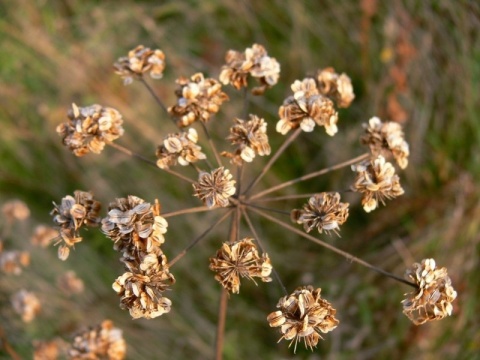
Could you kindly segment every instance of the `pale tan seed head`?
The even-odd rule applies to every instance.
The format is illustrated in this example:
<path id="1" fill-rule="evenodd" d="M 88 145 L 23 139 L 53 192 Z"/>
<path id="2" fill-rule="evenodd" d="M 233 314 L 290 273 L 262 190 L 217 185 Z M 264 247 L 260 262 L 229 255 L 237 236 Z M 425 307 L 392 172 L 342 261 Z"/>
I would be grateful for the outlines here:
<path id="1" fill-rule="evenodd" d="M 130 51 L 126 57 L 120 57 L 114 65 L 115 73 L 122 77 L 125 85 L 132 83 L 133 79 L 141 78 L 145 73 L 149 72 L 151 77 L 154 79 L 158 79 L 162 78 L 165 67 L 165 55 L 160 49 L 152 50 L 150 48 L 140 45 Z"/>
<path id="2" fill-rule="evenodd" d="M 205 205 L 210 208 L 215 206 L 226 207 L 229 205 L 229 198 L 234 195 L 236 190 L 235 185 L 236 181 L 232 179 L 233 177 L 228 169 L 224 169 L 224 166 L 211 171 L 210 173 L 204 172 L 199 173 L 199 182 L 193 183 L 194 195 L 204 202 Z"/>
<path id="3" fill-rule="evenodd" d="M 177 165 L 186 166 L 200 160 L 206 159 L 206 155 L 201 152 L 201 147 L 197 145 L 198 135 L 195 129 L 189 128 L 187 132 L 172 134 L 167 135 L 164 139 L 162 145 L 158 146 L 156 153 L 157 159 L 157 166 L 163 169 L 167 169 L 171 166 Z"/>
<path id="4" fill-rule="evenodd" d="M 17 314 L 21 315 L 23 321 L 27 323 L 32 321 L 40 313 L 41 309 L 41 305 L 40 301 L 36 295 L 32 292 L 22 289 L 12 295 L 11 300 L 12 305 L 14 310 Z"/>
<path id="5" fill-rule="evenodd" d="M 328 67 L 317 72 L 316 81 L 317 79 L 318 88 L 321 94 L 334 100 L 339 108 L 345 108 L 350 106 L 355 97 L 351 80 L 345 73 L 338 75 L 332 67 Z"/>
<path id="6" fill-rule="evenodd" d="M 10 222 L 17 221 L 22 221 L 27 219 L 30 215 L 30 211 L 26 203 L 18 199 L 14 199 L 6 202 L 3 204 L 1 209 L 4 217 Z"/>

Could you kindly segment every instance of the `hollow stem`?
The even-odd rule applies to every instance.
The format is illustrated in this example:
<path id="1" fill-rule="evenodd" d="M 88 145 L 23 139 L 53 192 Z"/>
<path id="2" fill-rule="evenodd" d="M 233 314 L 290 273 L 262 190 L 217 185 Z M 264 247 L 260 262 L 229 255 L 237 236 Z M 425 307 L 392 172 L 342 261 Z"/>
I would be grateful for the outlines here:
<path id="1" fill-rule="evenodd" d="M 165 218 L 172 217 L 185 214 L 195 213 L 202 212 L 211 211 L 212 209 L 205 206 L 199 206 L 201 207 L 196 207 L 179 210 L 170 212 L 167 212 L 160 215 Z"/>
<path id="2" fill-rule="evenodd" d="M 221 158 L 212 139 L 206 126 L 204 122 L 203 121 L 199 121 L 202 127 L 207 138 L 209 144 L 213 152 L 216 159 L 217 163 L 219 167 L 223 166 L 222 163 Z"/>
<path id="3" fill-rule="evenodd" d="M 225 327 L 227 311 L 228 299 L 228 291 L 222 287 L 220 298 L 218 314 L 218 319 L 216 335 L 215 344 L 215 360 L 221 360 L 223 357 L 223 348 Z"/>

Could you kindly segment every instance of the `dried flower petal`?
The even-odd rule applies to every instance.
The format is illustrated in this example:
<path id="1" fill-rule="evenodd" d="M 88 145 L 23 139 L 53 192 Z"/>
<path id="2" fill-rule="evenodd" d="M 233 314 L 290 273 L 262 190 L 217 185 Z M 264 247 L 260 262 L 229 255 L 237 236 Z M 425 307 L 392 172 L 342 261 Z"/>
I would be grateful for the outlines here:
<path id="1" fill-rule="evenodd" d="M 319 70 L 317 76 L 318 88 L 321 94 L 328 97 L 332 98 L 336 102 L 338 107 L 343 108 L 347 108 L 351 103 L 355 97 L 352 84 L 350 78 L 345 74 L 338 75 L 332 67 Z"/>
<path id="2" fill-rule="evenodd" d="M 23 321 L 27 323 L 32 321 L 41 310 L 41 305 L 39 300 L 35 294 L 26 290 L 22 289 L 14 294 L 11 299 L 12 305 L 15 311 L 16 312 L 21 315 Z"/>
<path id="3" fill-rule="evenodd" d="M 123 78 L 125 85 L 131 84 L 134 78 L 141 78 L 145 72 L 150 72 L 150 76 L 154 79 L 159 79 L 163 77 L 163 72 L 165 68 L 165 54 L 160 50 L 151 50 L 150 48 L 140 45 L 129 52 L 127 57 L 120 57 L 114 65 L 115 72 Z"/>
<path id="4" fill-rule="evenodd" d="M 199 173 L 199 181 L 193 184 L 194 191 L 194 195 L 202 200 L 206 206 L 210 208 L 215 206 L 226 207 L 229 205 L 229 197 L 235 194 L 236 189 L 235 186 L 236 181 L 232 180 L 232 176 L 229 170 L 221 167 L 214 170 L 210 173 L 204 172 Z"/>
<path id="5" fill-rule="evenodd" d="M 183 132 L 174 134 L 170 134 L 164 139 L 163 144 L 158 147 L 156 153 L 157 159 L 157 166 L 163 169 L 167 169 L 171 166 L 178 164 L 185 166 L 203 159 L 206 159 L 206 155 L 201 152 L 201 146 L 196 145 L 198 137 L 196 130 L 190 127 L 187 132 Z"/>
<path id="6" fill-rule="evenodd" d="M 23 201 L 16 199 L 5 202 L 2 207 L 2 212 L 4 216 L 8 221 L 12 222 L 16 220 L 21 221 L 27 219 L 30 215 L 30 211 L 27 205 Z"/>

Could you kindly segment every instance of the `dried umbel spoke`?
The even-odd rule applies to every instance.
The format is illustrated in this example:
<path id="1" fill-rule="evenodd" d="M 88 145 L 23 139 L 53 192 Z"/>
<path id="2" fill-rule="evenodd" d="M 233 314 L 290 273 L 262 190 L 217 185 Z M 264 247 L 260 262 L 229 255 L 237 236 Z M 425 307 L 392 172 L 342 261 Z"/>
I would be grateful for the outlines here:
<path id="1" fill-rule="evenodd" d="M 22 289 L 16 293 L 12 296 L 11 301 L 14 311 L 19 314 L 24 322 L 30 322 L 38 315 L 41 310 L 41 304 L 39 300 L 35 294 L 26 290 Z"/>
<path id="2" fill-rule="evenodd" d="M 163 169 L 168 169 L 170 166 L 179 165 L 185 166 L 200 160 L 206 159 L 206 155 L 201 152 L 201 147 L 196 144 L 198 140 L 198 135 L 195 129 L 189 128 L 187 132 L 183 132 L 169 135 L 165 137 L 162 145 L 158 146 L 156 153 L 157 159 L 157 166 Z"/>
<path id="3" fill-rule="evenodd" d="M 268 56 L 264 46 L 255 43 L 251 48 L 247 48 L 243 53 L 233 50 L 228 51 L 225 58 L 226 64 L 222 68 L 219 78 L 224 85 L 230 84 L 237 89 L 248 86 L 248 75 L 258 79 L 260 86 L 254 88 L 251 92 L 255 95 L 260 95 L 264 93 L 266 89 L 270 88 L 278 82 L 280 71 L 280 65 L 275 59 Z"/>
<path id="4" fill-rule="evenodd" d="M 329 67 L 318 71 L 316 79 L 318 84 L 318 89 L 322 95 L 332 98 L 336 103 L 339 108 L 348 108 L 355 97 L 351 80 L 345 73 L 338 75 L 332 67 Z"/>
<path id="5" fill-rule="evenodd" d="M 385 161 L 384 157 L 380 155 L 374 160 L 366 161 L 356 165 L 352 165 L 352 170 L 358 173 L 354 185 L 352 186 L 352 190 L 363 194 L 362 199 L 362 205 L 365 211 L 369 212 L 377 208 L 379 202 L 385 205 L 385 199 L 391 199 L 402 195 L 404 191 L 399 182 L 399 177 L 395 173 L 395 169 L 391 163 Z"/>
<path id="6" fill-rule="evenodd" d="M 367 124 L 363 124 L 367 133 L 360 139 L 362 143 L 369 146 L 371 151 L 374 156 L 380 155 L 380 154 L 386 157 L 393 155 L 400 168 L 404 169 L 408 166 L 409 147 L 408 143 L 404 140 L 404 134 L 401 125 L 395 122 L 383 122 L 377 117 L 372 117 Z"/>
<path id="7" fill-rule="evenodd" d="M 121 360 L 125 358 L 127 347 L 121 329 L 114 327 L 113 322 L 109 320 L 105 320 L 99 325 L 91 328 L 76 335 L 68 351 L 68 358 L 74 360 L 98 360 L 102 359 L 115 360 Z"/>
<path id="8" fill-rule="evenodd" d="M 77 294 L 83 292 L 84 288 L 84 284 L 82 280 L 78 277 L 74 271 L 68 271 L 64 274 L 60 275 L 57 279 L 57 285 L 59 289 L 63 291 L 66 295 L 70 295 Z"/>
<path id="9" fill-rule="evenodd" d="M 194 191 L 194 195 L 202 200 L 206 206 L 210 208 L 215 206 L 226 207 L 229 205 L 229 198 L 234 195 L 236 190 L 235 185 L 236 181 L 232 180 L 232 176 L 229 170 L 221 167 L 214 170 L 210 173 L 204 172 L 199 173 L 199 181 L 193 184 Z"/>
<path id="10" fill-rule="evenodd" d="M 4 203 L 1 209 L 3 215 L 8 221 L 12 222 L 16 220 L 21 221 L 27 219 L 30 215 L 30 211 L 27 205 L 21 200 L 16 199 L 14 200 L 8 201 Z"/>
<path id="11" fill-rule="evenodd" d="M 303 340 L 306 347 L 313 349 L 321 338 L 320 333 L 326 333 L 331 331 L 336 328 L 339 322 L 335 317 L 336 311 L 329 302 L 321 298 L 321 288 L 315 289 L 311 286 L 298 288 L 291 294 L 280 299 L 277 306 L 280 310 L 273 312 L 268 315 L 267 319 L 271 327 L 279 327 L 282 335 L 279 341 L 284 340 L 291 340 L 290 345 L 295 342 L 295 349 L 299 341 Z"/>
<path id="12" fill-rule="evenodd" d="M 319 93 L 314 79 L 307 78 L 302 81 L 296 80 L 291 86 L 294 95 L 285 99 L 283 105 L 280 107 L 278 112 L 280 119 L 277 123 L 276 130 L 283 135 L 287 133 L 292 129 L 300 127 L 303 131 L 308 132 L 313 131 L 315 125 L 324 126 L 327 134 L 331 136 L 335 135 L 338 130 L 337 125 L 338 115 L 331 100 Z"/>
<path id="13" fill-rule="evenodd" d="M 298 224 L 303 224 L 304 228 L 307 233 L 316 227 L 319 233 L 334 231 L 338 236 L 339 226 L 341 225 L 347 220 L 349 213 L 349 204 L 340 202 L 340 193 L 324 193 L 317 194 L 309 199 L 308 203 L 303 206 L 303 209 L 294 209 L 291 213 L 292 220 Z"/>
<path id="14" fill-rule="evenodd" d="M 425 259 L 420 263 L 414 263 L 411 267 L 406 270 L 405 277 L 410 281 L 414 282 L 418 287 L 416 291 L 406 294 L 406 299 L 402 300 L 403 308 L 403 313 L 416 325 L 420 325 L 426 322 L 441 319 L 452 314 L 452 301 L 456 298 L 457 294 L 452 286 L 445 267 L 440 268 L 436 267 L 435 259 Z"/>
<path id="15" fill-rule="evenodd" d="M 86 107 L 79 107 L 72 103 L 72 108 L 68 113 L 68 121 L 57 126 L 56 131 L 62 138 L 63 144 L 69 148 L 76 156 L 83 156 L 90 152 L 99 154 L 103 149 L 106 142 L 110 142 L 118 138 L 123 135 L 124 131 L 122 127 L 123 120 L 121 114 L 115 109 L 96 104 Z"/>
<path id="16" fill-rule="evenodd" d="M 250 115 L 250 120 L 235 119 L 235 125 L 230 128 L 230 134 L 227 138 L 233 145 L 237 145 L 237 149 L 233 153 L 227 152 L 223 152 L 222 155 L 231 158 L 232 164 L 241 165 L 245 162 L 252 162 L 256 155 L 262 156 L 269 155 L 271 151 L 268 141 L 268 137 L 266 132 L 267 128 L 267 124 L 264 120 L 255 115 Z"/>
<path id="17" fill-rule="evenodd" d="M 115 72 L 123 78 L 125 85 L 131 84 L 134 78 L 141 78 L 143 74 L 149 72 L 151 77 L 155 79 L 159 79 L 163 77 L 163 72 L 165 68 L 165 54 L 160 50 L 151 50 L 150 48 L 140 45 L 130 51 L 126 57 L 120 57 L 114 65 Z"/>
<path id="18" fill-rule="evenodd" d="M 227 291 L 239 294 L 240 282 L 240 278 L 245 277 L 254 281 L 253 277 L 258 277 L 264 282 L 271 282 L 270 276 L 272 269 L 269 257 L 266 253 L 259 255 L 253 238 L 248 237 L 230 244 L 225 242 L 217 252 L 216 257 L 210 258 L 210 269 L 216 272 L 215 278 Z"/>
<path id="19" fill-rule="evenodd" d="M 211 116 L 219 111 L 221 104 L 229 98 L 221 89 L 221 84 L 216 80 L 212 78 L 205 79 L 203 74 L 197 73 L 190 78 L 181 77 L 176 81 L 179 86 L 175 93 L 178 98 L 176 105 L 169 107 L 168 112 L 174 117 L 178 119 L 177 124 L 182 127 L 186 127 L 197 121 L 208 122 Z"/>
<path id="20" fill-rule="evenodd" d="M 33 234 L 31 237 L 31 243 L 35 246 L 39 246 L 44 248 L 50 245 L 53 240 L 58 237 L 58 231 L 55 229 L 51 227 L 43 225 L 38 225 L 35 229 Z"/>
<path id="21" fill-rule="evenodd" d="M 13 274 L 17 275 L 21 274 L 23 267 L 27 267 L 30 263 L 30 256 L 29 252 L 12 250 L 13 251 L 6 251 L 0 252 L 0 270 L 7 274 Z"/>

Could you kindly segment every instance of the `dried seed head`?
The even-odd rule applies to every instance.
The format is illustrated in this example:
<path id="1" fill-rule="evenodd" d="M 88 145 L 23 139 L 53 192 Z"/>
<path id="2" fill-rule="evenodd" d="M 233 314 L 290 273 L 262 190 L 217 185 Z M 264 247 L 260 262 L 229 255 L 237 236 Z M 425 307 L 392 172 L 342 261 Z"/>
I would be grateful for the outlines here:
<path id="1" fill-rule="evenodd" d="M 96 104 L 86 107 L 78 107 L 72 103 L 72 108 L 68 113 L 68 121 L 57 126 L 56 131 L 62 138 L 63 144 L 69 148 L 76 156 L 83 156 L 90 152 L 99 154 L 103 149 L 106 142 L 110 142 L 118 138 L 123 135 L 124 131 L 122 127 L 123 120 L 121 114 L 115 109 Z"/>
<path id="2" fill-rule="evenodd" d="M 77 294 L 83 292 L 84 288 L 84 284 L 82 280 L 78 277 L 74 271 L 68 271 L 64 274 L 63 274 L 57 278 L 57 285 L 66 295 L 70 295 Z"/>
<path id="3" fill-rule="evenodd" d="M 341 225 L 346 221 L 349 214 L 348 203 L 340 203 L 340 193 L 327 193 L 323 192 L 310 198 L 307 204 L 303 205 L 303 209 L 294 209 L 291 214 L 292 221 L 303 225 L 306 232 L 310 232 L 313 228 L 317 228 L 320 234 L 323 230 L 328 233 L 333 230 L 338 236 L 339 225 Z"/>
<path id="4" fill-rule="evenodd" d="M 6 221 L 12 222 L 16 220 L 21 221 L 27 219 L 30 215 L 30 211 L 27 205 L 23 201 L 16 199 L 7 202 L 3 204 L 2 209 L 3 216 L 8 220 Z"/>
<path id="5" fill-rule="evenodd" d="M 115 73 L 121 76 L 124 80 L 125 85 L 131 84 L 134 78 L 141 78 L 144 73 L 150 72 L 150 76 L 155 79 L 159 79 L 163 77 L 163 72 L 165 68 L 165 55 L 160 49 L 152 50 L 141 45 L 130 51 L 126 57 L 120 57 L 114 65 Z"/>
<path id="6" fill-rule="evenodd" d="M 325 96 L 332 98 L 336 103 L 339 108 L 348 108 L 355 97 L 352 84 L 350 78 L 346 74 L 342 73 L 341 75 L 337 74 L 333 68 L 329 67 L 318 71 L 316 79 L 320 93 Z"/>
<path id="7" fill-rule="evenodd" d="M 252 162 L 254 158 L 257 154 L 261 156 L 269 155 L 271 151 L 266 131 L 267 127 L 267 123 L 263 119 L 251 114 L 248 121 L 235 118 L 235 125 L 230 128 L 230 134 L 227 138 L 233 145 L 237 145 L 237 150 L 233 153 L 227 152 L 223 152 L 222 155 L 231 158 L 231 162 L 237 165 L 241 165 L 245 162 Z"/>
<path id="8" fill-rule="evenodd" d="M 391 163 L 385 161 L 384 157 L 380 155 L 374 160 L 365 161 L 356 165 L 352 165 L 352 170 L 357 172 L 357 176 L 354 184 L 351 188 L 352 190 L 363 194 L 362 201 L 362 205 L 365 211 L 369 212 L 375 209 L 379 204 L 379 202 L 385 205 L 385 199 L 391 199 L 402 195 L 404 191 L 399 182 L 399 177 L 395 173 L 395 169 Z"/>
<path id="9" fill-rule="evenodd" d="M 64 349 L 66 344 L 60 339 L 56 339 L 51 341 L 42 341 L 34 340 L 33 345 L 34 349 L 33 360 L 57 360 Z"/>
<path id="10" fill-rule="evenodd" d="M 416 325 L 420 325 L 428 321 L 439 320 L 452 314 L 452 301 L 456 298 L 457 294 L 451 285 L 451 281 L 448 276 L 446 267 L 437 268 L 434 259 L 425 259 L 420 263 L 414 263 L 411 267 L 406 270 L 405 277 L 410 281 L 414 282 L 418 287 L 414 292 L 405 294 L 406 298 L 402 301 L 403 307 L 403 313 Z"/>
<path id="11" fill-rule="evenodd" d="M 403 169 L 407 167 L 408 163 L 409 149 L 409 145 L 404 139 L 404 134 L 401 125 L 395 122 L 383 122 L 377 117 L 372 117 L 367 124 L 363 124 L 367 133 L 360 139 L 362 143 L 369 146 L 371 151 L 374 156 L 380 155 L 380 154 L 386 157 L 393 155 L 399 166 Z"/>
<path id="12" fill-rule="evenodd" d="M 182 127 L 186 127 L 198 120 L 205 122 L 209 121 L 211 116 L 219 111 L 220 106 L 224 101 L 228 100 L 228 96 L 221 90 L 221 85 L 217 80 L 210 78 L 205 79 L 203 74 L 197 72 L 189 79 L 182 77 L 176 80 L 179 87 L 175 92 L 178 99 L 176 105 L 169 107 L 168 111 L 173 116 L 178 118 L 177 124 Z"/>
<path id="13" fill-rule="evenodd" d="M 109 320 L 105 320 L 99 325 L 91 328 L 78 334 L 74 337 L 73 342 L 68 350 L 68 358 L 77 360 L 98 359 L 123 360 L 126 355 L 126 343 L 123 337 L 122 330 L 113 326 L 113 322 Z"/>
<path id="14" fill-rule="evenodd" d="M 210 173 L 204 172 L 199 173 L 199 181 L 193 184 L 194 191 L 194 195 L 202 200 L 206 206 L 210 208 L 216 206 L 227 207 L 229 204 L 228 198 L 235 194 L 236 189 L 235 186 L 236 181 L 232 180 L 232 176 L 229 170 L 222 167 L 215 169 Z"/>
<path id="15" fill-rule="evenodd" d="M 58 231 L 54 228 L 43 225 L 38 225 L 35 229 L 33 234 L 31 238 L 31 243 L 35 246 L 39 246 L 44 248 L 50 245 L 53 240 L 58 237 Z"/>
<path id="16" fill-rule="evenodd" d="M 23 251 L 18 251 L 12 250 L 14 251 L 6 251 L 0 252 L 0 270 L 7 274 L 12 274 L 17 275 L 21 274 L 23 267 L 27 267 L 30 263 L 30 253 Z"/>
<path id="17" fill-rule="evenodd" d="M 255 282 L 254 277 L 258 277 L 264 282 L 271 282 L 270 274 L 272 269 L 268 255 L 265 253 L 260 257 L 252 238 L 248 237 L 230 244 L 228 243 L 223 243 L 222 248 L 217 251 L 216 257 L 210 258 L 210 269 L 216 272 L 215 279 L 220 282 L 225 289 L 233 293 L 239 293 L 240 283 L 240 277 L 246 277 Z"/>
<path id="18" fill-rule="evenodd" d="M 203 159 L 206 159 L 206 155 L 201 152 L 201 147 L 197 145 L 198 135 L 195 129 L 189 127 L 188 132 L 183 132 L 169 135 L 165 137 L 162 145 L 158 146 L 156 153 L 157 159 L 157 166 L 163 169 L 167 169 L 171 166 L 178 164 L 185 166 Z"/>
<path id="19" fill-rule="evenodd" d="M 27 323 L 32 321 L 39 313 L 41 309 L 41 304 L 39 300 L 35 294 L 26 290 L 22 289 L 14 294 L 11 299 L 12 306 L 16 313 L 21 315 L 23 321 Z"/>
<path id="20" fill-rule="evenodd" d="M 292 84 L 291 88 L 294 93 L 294 95 L 287 98 L 279 109 L 279 115 L 280 119 L 277 123 L 276 130 L 283 135 L 287 133 L 292 129 L 300 127 L 303 131 L 308 132 L 313 131 L 315 125 L 324 126 L 327 134 L 331 136 L 335 135 L 338 130 L 337 125 L 338 119 L 338 115 L 334 108 L 333 102 L 329 99 L 318 92 L 314 79 L 307 78 L 302 81 L 297 80 Z"/>
<path id="21" fill-rule="evenodd" d="M 270 313 L 267 318 L 268 322 L 271 327 L 279 327 L 282 335 L 279 341 L 284 340 L 291 340 L 290 345 L 295 342 L 295 351 L 298 342 L 303 339 L 306 347 L 313 349 L 321 338 L 320 333 L 326 333 L 331 331 L 336 328 L 339 322 L 335 317 L 336 311 L 331 304 L 320 296 L 321 288 L 315 289 L 311 286 L 298 288 L 291 294 L 280 299 L 276 307 L 281 310 Z"/>

